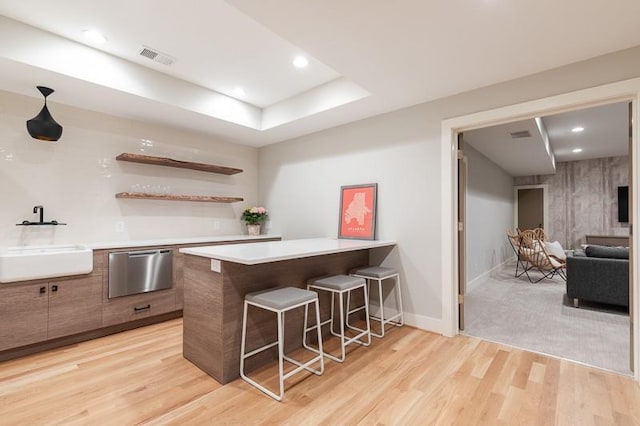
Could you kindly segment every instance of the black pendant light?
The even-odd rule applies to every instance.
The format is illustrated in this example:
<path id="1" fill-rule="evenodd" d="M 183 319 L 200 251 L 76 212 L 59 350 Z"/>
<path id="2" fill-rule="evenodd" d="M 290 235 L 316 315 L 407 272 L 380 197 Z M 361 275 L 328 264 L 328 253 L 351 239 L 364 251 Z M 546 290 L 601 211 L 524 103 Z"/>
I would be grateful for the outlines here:
<path id="1" fill-rule="evenodd" d="M 44 141 L 56 142 L 61 136 L 63 128 L 54 120 L 49 111 L 46 102 L 46 98 L 55 90 L 42 86 L 37 86 L 37 89 L 41 92 L 45 99 L 45 103 L 39 114 L 26 122 L 28 132 L 33 138 Z"/>

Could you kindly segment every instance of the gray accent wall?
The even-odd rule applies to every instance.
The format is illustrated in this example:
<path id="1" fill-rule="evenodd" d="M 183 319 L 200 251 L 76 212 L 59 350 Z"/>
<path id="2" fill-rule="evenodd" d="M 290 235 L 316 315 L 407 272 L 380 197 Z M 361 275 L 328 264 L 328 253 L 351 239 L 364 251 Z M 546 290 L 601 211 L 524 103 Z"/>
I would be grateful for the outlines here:
<path id="1" fill-rule="evenodd" d="M 559 241 L 564 248 L 576 248 L 585 243 L 585 235 L 609 235 L 624 236 L 629 234 L 628 224 L 618 223 L 618 211 L 617 186 L 628 186 L 628 156 L 622 156 L 558 163 L 556 174 L 550 175 L 515 177 L 515 185 L 549 184 L 549 223 L 545 226 L 550 239 Z"/>
<path id="2" fill-rule="evenodd" d="M 466 217 L 467 227 L 466 239 L 467 243 L 467 283 L 489 271 L 514 255 L 504 232 L 509 228 L 513 228 L 514 214 L 514 178 L 509 174 L 482 154 L 467 144 L 464 148 L 468 163 L 467 202 L 467 213 Z"/>

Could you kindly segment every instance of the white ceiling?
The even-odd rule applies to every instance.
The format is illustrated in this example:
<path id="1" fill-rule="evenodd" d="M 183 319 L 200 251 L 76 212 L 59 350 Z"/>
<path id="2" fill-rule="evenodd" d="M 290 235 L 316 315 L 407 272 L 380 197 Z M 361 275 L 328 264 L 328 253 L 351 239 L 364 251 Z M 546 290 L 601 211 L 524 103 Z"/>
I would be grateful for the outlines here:
<path id="1" fill-rule="evenodd" d="M 88 44 L 119 57 L 172 76 L 233 97 L 235 87 L 244 87 L 247 96 L 238 98 L 259 107 L 265 107 L 340 77 L 334 70 L 310 57 L 310 66 L 304 71 L 291 66 L 293 59 L 304 51 L 260 25 L 225 2 L 211 1 L 183 0 L 177 3 L 173 0 L 113 0 L 109 1 L 51 0 L 4 1 L 0 2 L 0 14 L 81 43 Z M 144 44 L 176 58 L 176 62 L 168 67 L 139 55 L 139 50 Z M 81 32 L 86 29 L 96 29 L 108 37 L 108 43 L 96 45 L 88 42 Z"/>
<path id="2" fill-rule="evenodd" d="M 629 133 L 628 102 L 623 102 L 547 116 L 542 119 L 542 132 L 534 119 L 521 121 L 464 132 L 464 141 L 480 152 L 512 176 L 542 175 L 555 173 L 554 158 L 556 162 L 574 161 L 628 155 Z M 512 139 L 510 132 L 528 130 L 531 134 L 530 138 Z M 553 155 L 549 155 L 545 147 L 544 134 L 548 136 L 549 145 Z M 571 132 L 575 127 L 584 127 L 583 132 Z M 578 154 L 571 151 L 577 148 L 583 149 Z"/>
<path id="3" fill-rule="evenodd" d="M 347 2 L 336 0 L 228 0 L 183 0 L 178 3 L 168 0 L 104 1 L 84 0 L 0 0 L 0 14 L 36 27 L 32 28 L 5 18 L 0 20 L 0 89 L 37 96 L 34 85 L 49 84 L 57 90 L 51 101 L 223 136 L 240 143 L 259 146 L 288 139 L 388 111 L 534 73 L 640 44 L 640 28 L 636 21 L 640 11 L 638 0 L 617 0 L 604 3 L 596 0 L 521 0 L 469 0 L 454 2 L 355 0 Z M 177 58 L 176 64 L 166 67 L 135 55 L 142 43 Z M 79 44 L 82 29 L 99 28 L 110 40 L 101 47 L 107 54 Z M 292 68 L 291 59 L 298 53 L 307 53 L 311 64 L 305 71 Z M 238 85 L 244 87 L 248 93 L 242 102 L 225 96 Z"/>
<path id="4" fill-rule="evenodd" d="M 547 150 L 541 133 L 535 119 L 530 119 L 504 124 L 504 125 L 488 127 L 464 132 L 463 137 L 464 142 L 470 145 L 512 176 L 523 176 L 551 174 L 555 173 L 555 165 L 553 157 Z M 531 137 L 512 138 L 510 133 L 528 131 Z"/>
<path id="5" fill-rule="evenodd" d="M 627 155 L 629 144 L 629 123 L 628 102 L 622 102 L 608 105 L 563 113 L 543 118 L 557 161 L 571 161 Z M 583 127 L 584 131 L 577 133 L 570 131 L 576 127 Z M 572 149 L 581 148 L 582 152 L 573 154 Z"/>

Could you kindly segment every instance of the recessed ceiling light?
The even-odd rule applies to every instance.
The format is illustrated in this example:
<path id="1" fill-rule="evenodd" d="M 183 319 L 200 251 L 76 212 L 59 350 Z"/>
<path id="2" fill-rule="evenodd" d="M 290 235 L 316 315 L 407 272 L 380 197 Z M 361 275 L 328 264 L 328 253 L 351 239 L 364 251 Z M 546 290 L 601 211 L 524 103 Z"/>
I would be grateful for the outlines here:
<path id="1" fill-rule="evenodd" d="M 306 57 L 301 55 L 299 55 L 294 59 L 293 64 L 296 68 L 306 68 L 308 65 L 308 61 Z"/>
<path id="2" fill-rule="evenodd" d="M 584 127 L 578 126 L 571 129 L 572 132 L 577 133 L 584 131 Z"/>
<path id="3" fill-rule="evenodd" d="M 574 153 L 579 153 L 583 151 L 583 149 L 581 148 L 576 148 L 571 151 Z"/>
<path id="4" fill-rule="evenodd" d="M 83 33 L 84 36 L 89 42 L 97 44 L 101 44 L 106 42 L 107 38 L 99 32 L 95 30 L 84 30 Z"/>

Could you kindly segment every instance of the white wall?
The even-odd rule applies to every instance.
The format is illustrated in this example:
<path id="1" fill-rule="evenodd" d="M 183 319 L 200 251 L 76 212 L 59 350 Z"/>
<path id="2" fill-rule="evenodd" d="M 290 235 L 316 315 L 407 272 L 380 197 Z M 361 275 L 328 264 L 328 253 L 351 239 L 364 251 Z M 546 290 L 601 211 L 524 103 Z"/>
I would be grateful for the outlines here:
<path id="1" fill-rule="evenodd" d="M 399 268 L 403 275 L 403 296 L 409 323 L 435 331 L 441 331 L 442 308 L 441 223 L 440 217 L 441 181 L 441 121 L 445 119 L 634 77 L 640 76 L 640 48 L 634 48 L 542 73 L 367 119 L 260 149 L 259 168 L 259 188 L 261 203 L 270 209 L 273 230 L 287 238 L 315 236 L 336 236 L 340 185 L 374 182 L 379 183 L 378 224 L 378 238 L 396 240 L 399 246 L 384 262 Z"/>
<path id="2" fill-rule="evenodd" d="M 422 111 L 414 108 L 298 139 L 292 143 L 283 143 L 262 149 L 260 155 L 260 188 L 263 202 L 271 211 L 272 231 L 283 235 L 284 239 L 320 236 L 337 237 L 340 185 L 378 182 L 377 238 L 401 242 L 386 262 L 401 268 L 406 280 L 421 285 L 403 288 L 406 308 L 409 312 L 439 312 L 440 300 L 437 295 L 440 291 L 438 203 L 440 189 L 439 168 L 432 163 L 439 157 L 439 145 L 425 143 L 424 134 L 430 133 L 429 127 L 423 124 Z"/>
<path id="3" fill-rule="evenodd" d="M 0 92 L 0 214 L 0 248 L 13 245 L 74 243 L 172 237 L 208 236 L 245 233 L 239 216 L 243 207 L 257 202 L 257 149 L 232 144 L 210 137 L 157 125 L 151 125 L 61 105 L 50 103 L 51 114 L 65 128 L 59 143 L 48 143 L 35 140 L 28 135 L 25 122 L 36 115 L 42 106 L 42 100 L 4 92 Z M 171 192 L 183 194 L 235 196 L 244 197 L 245 203 L 228 204 L 115 199 L 115 193 L 131 191 L 135 184 L 170 187 Z M 245 172 L 231 177 L 195 171 L 121 162 L 114 159 L 122 152 L 140 153 L 242 168 Z M 14 226 L 24 220 L 34 220 L 32 210 L 35 205 L 44 205 L 46 220 L 55 219 L 69 224 L 65 226 Z M 117 233 L 115 224 L 121 220 L 125 225 L 125 232 Z"/>
<path id="4" fill-rule="evenodd" d="M 489 271 L 514 255 L 505 233 L 507 229 L 513 229 L 514 195 L 513 197 L 514 178 L 485 156 L 467 144 L 464 149 L 468 159 L 467 210 L 467 225 L 466 229 L 467 253 L 467 283 Z M 466 290 L 470 290 L 472 286 L 468 286 Z"/>

